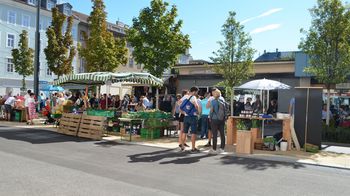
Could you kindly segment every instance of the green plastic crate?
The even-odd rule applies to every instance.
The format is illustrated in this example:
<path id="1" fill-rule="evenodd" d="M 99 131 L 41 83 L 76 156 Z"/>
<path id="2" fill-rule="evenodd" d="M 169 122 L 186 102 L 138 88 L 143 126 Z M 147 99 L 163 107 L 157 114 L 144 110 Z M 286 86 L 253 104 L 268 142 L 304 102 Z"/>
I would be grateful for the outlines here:
<path id="1" fill-rule="evenodd" d="M 15 121 L 17 122 L 21 122 L 22 118 L 22 114 L 21 116 L 22 113 L 20 111 L 16 111 L 15 114 Z"/>
<path id="2" fill-rule="evenodd" d="M 160 129 L 148 129 L 142 128 L 141 131 L 141 138 L 146 139 L 155 139 L 160 138 Z"/>
<path id="3" fill-rule="evenodd" d="M 110 117 L 114 117 L 115 115 L 115 114 L 114 110 L 87 110 L 87 115 L 92 116 L 97 116 Z"/>

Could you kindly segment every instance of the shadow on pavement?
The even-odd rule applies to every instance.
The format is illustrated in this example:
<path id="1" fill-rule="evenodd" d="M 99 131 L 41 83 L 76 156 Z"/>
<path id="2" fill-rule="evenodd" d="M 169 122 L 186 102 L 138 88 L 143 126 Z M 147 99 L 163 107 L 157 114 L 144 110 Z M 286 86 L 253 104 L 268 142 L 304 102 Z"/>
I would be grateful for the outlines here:
<path id="1" fill-rule="evenodd" d="M 76 137 L 65 135 L 64 135 L 47 130 L 37 129 L 22 129 L 18 128 L 14 129 L 13 128 L 9 129 L 0 129 L 0 137 L 10 140 L 15 140 L 27 142 L 34 144 L 54 143 L 65 142 L 81 142 L 92 141 L 90 140 Z"/>
<path id="2" fill-rule="evenodd" d="M 95 142 L 94 144 L 100 146 L 100 147 L 109 148 L 115 146 L 120 146 L 124 145 L 122 146 L 129 145 L 133 145 L 131 144 L 123 143 L 119 143 L 115 141 L 97 141 L 99 142 Z"/>
<path id="3" fill-rule="evenodd" d="M 210 157 L 211 156 L 216 156 L 214 155 L 202 155 L 200 156 L 192 156 L 183 158 L 179 158 L 172 160 L 168 161 L 160 162 L 160 164 L 191 164 L 199 162 L 201 159 Z"/>
<path id="4" fill-rule="evenodd" d="M 146 153 L 142 153 L 128 156 L 130 159 L 129 163 L 146 162 L 155 162 L 159 161 L 163 159 L 170 158 L 175 158 L 184 157 L 189 155 L 189 153 L 185 152 L 174 152 L 174 149 L 165 149 L 167 150 L 163 150 Z"/>
<path id="5" fill-rule="evenodd" d="M 240 165 L 244 166 L 245 169 L 252 170 L 257 170 L 276 169 L 283 167 L 289 167 L 294 169 L 298 169 L 306 167 L 305 166 L 301 164 L 295 163 L 291 163 L 276 161 L 265 160 L 261 160 L 253 158 L 249 158 L 232 156 L 225 156 L 221 158 L 221 163 L 225 165 L 231 165 L 229 164 L 236 165 Z"/>

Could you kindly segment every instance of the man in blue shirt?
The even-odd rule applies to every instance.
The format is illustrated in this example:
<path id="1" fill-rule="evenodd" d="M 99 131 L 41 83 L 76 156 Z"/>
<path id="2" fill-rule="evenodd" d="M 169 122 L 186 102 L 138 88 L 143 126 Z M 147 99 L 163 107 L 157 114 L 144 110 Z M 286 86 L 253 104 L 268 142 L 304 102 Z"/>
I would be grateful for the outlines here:
<path id="1" fill-rule="evenodd" d="M 202 112 L 200 119 L 201 121 L 201 138 L 203 139 L 204 137 L 208 138 L 208 132 L 209 118 L 210 108 L 207 108 L 206 105 L 208 104 L 208 100 L 210 96 L 210 95 L 207 91 L 204 96 L 204 99 L 201 100 Z"/>

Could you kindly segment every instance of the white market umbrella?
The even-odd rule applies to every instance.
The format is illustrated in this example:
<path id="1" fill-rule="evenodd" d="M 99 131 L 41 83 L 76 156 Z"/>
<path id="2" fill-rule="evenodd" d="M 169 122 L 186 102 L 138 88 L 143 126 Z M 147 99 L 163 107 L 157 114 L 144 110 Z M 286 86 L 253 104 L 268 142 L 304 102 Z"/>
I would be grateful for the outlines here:
<path id="1" fill-rule="evenodd" d="M 265 90 L 269 90 L 286 89 L 290 89 L 290 86 L 285 84 L 278 81 L 266 79 L 264 78 L 265 79 L 260 79 L 251 81 L 244 84 L 238 87 L 240 89 L 248 89 Z"/>
<path id="2" fill-rule="evenodd" d="M 266 79 L 264 78 L 265 79 L 261 79 L 250 81 L 238 87 L 238 89 L 246 89 L 263 90 L 267 90 L 268 92 L 268 101 L 269 99 L 269 90 L 287 89 L 290 89 L 291 87 L 289 85 L 282 83 L 278 81 Z M 263 102 L 264 104 L 264 101 Z"/>
<path id="3" fill-rule="evenodd" d="M 266 79 L 264 78 L 265 79 L 261 79 L 250 81 L 238 87 L 240 89 L 249 89 L 262 90 L 260 91 L 266 90 L 268 94 L 267 95 L 267 101 L 269 101 L 269 91 L 271 90 L 288 89 L 292 88 L 289 85 L 282 83 L 278 81 Z M 264 124 L 263 122 L 262 133 L 262 138 L 264 135 Z M 265 102 L 263 99 L 263 107 L 264 109 L 264 104 Z M 267 104 L 269 104 L 268 102 Z"/>

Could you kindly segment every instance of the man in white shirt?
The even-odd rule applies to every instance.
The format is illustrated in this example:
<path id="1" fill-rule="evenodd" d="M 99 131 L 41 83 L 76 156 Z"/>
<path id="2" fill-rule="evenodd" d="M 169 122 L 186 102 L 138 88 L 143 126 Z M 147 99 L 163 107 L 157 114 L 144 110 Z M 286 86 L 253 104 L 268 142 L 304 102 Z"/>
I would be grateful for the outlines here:
<path id="1" fill-rule="evenodd" d="M 5 106 L 5 119 L 8 121 L 12 120 L 11 119 L 11 115 L 15 104 L 16 98 L 16 96 L 14 96 L 10 95 L 7 99 L 4 104 Z"/>
<path id="2" fill-rule="evenodd" d="M 183 108 L 179 107 L 184 113 L 185 114 L 184 121 L 184 132 L 181 136 L 180 134 L 181 140 L 181 150 L 183 151 L 185 148 L 184 144 L 186 137 L 186 136 L 190 128 L 191 130 L 191 136 L 192 148 L 191 152 L 199 152 L 199 151 L 195 146 L 198 121 L 198 115 L 200 115 L 200 108 L 198 104 L 198 101 L 196 97 L 198 93 L 198 88 L 196 87 L 192 87 L 189 94 L 188 95 L 184 95 L 180 101 L 180 105 L 181 107 L 183 102 L 185 104 Z"/>
<path id="3" fill-rule="evenodd" d="M 150 107 L 150 102 L 146 96 L 141 96 L 142 104 L 143 108 L 145 109 L 149 109 Z"/>

